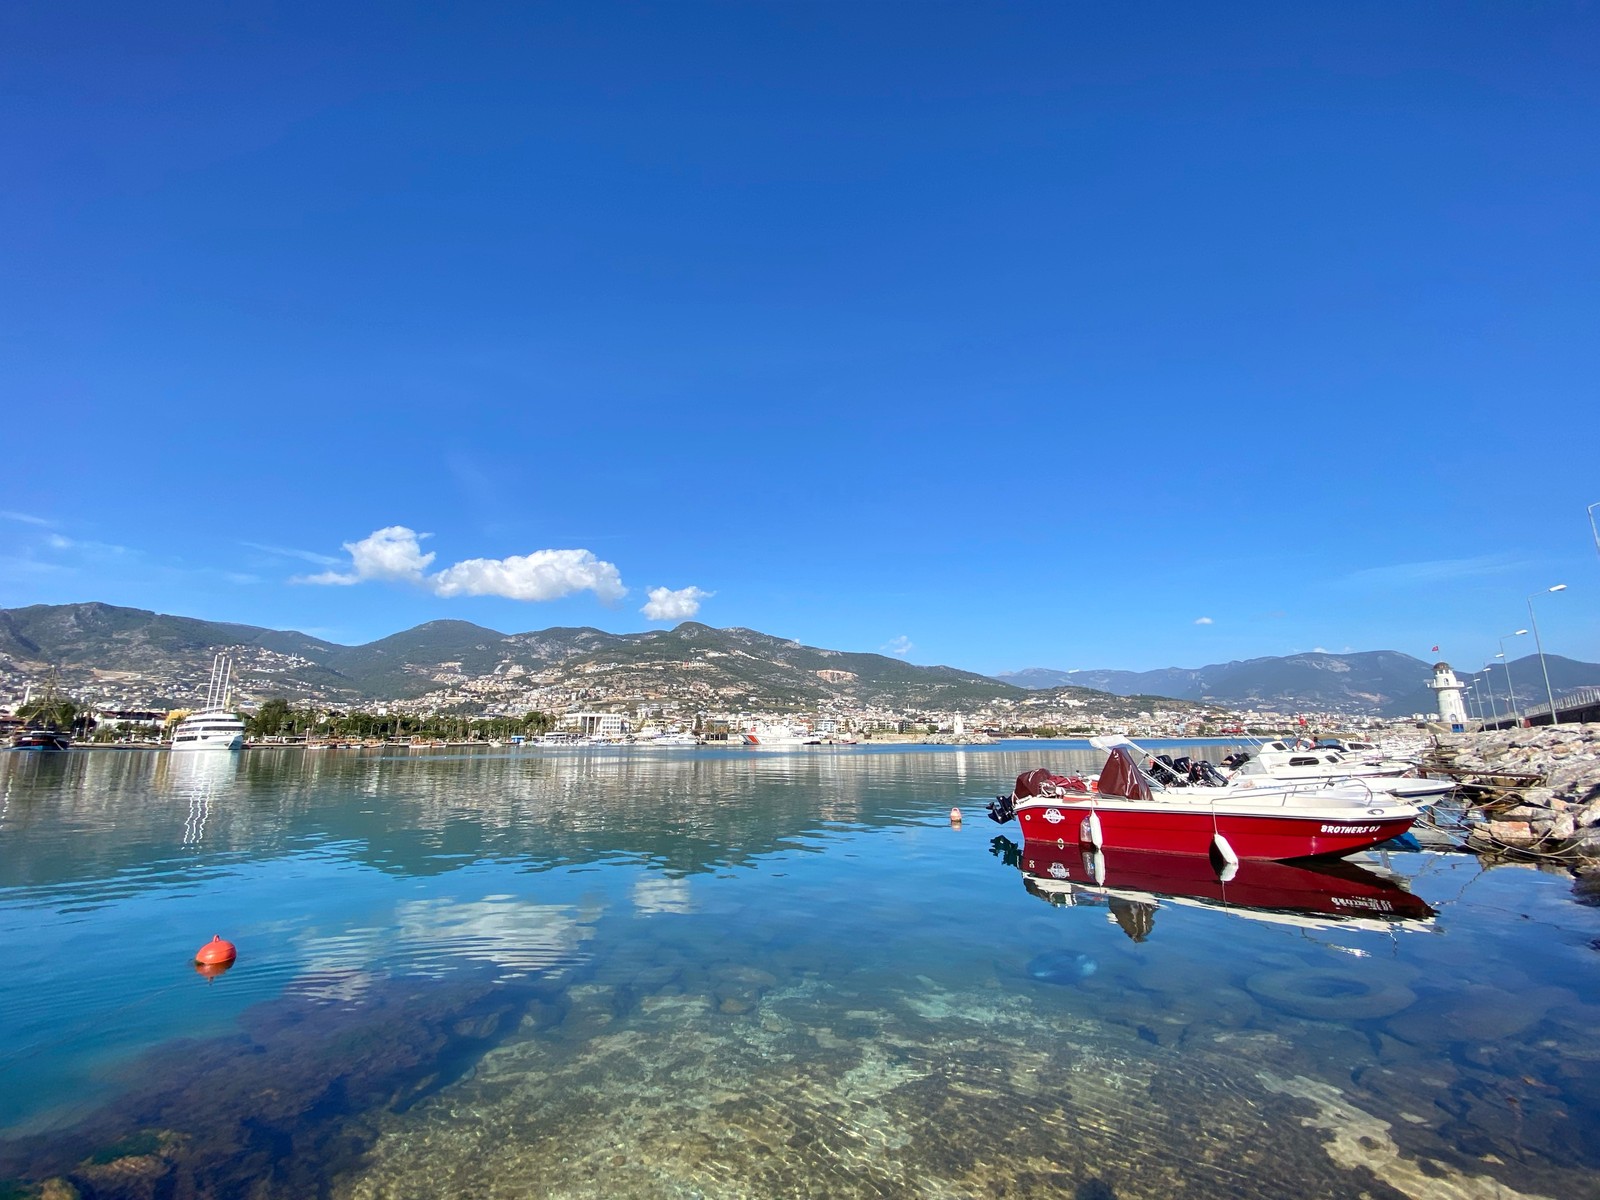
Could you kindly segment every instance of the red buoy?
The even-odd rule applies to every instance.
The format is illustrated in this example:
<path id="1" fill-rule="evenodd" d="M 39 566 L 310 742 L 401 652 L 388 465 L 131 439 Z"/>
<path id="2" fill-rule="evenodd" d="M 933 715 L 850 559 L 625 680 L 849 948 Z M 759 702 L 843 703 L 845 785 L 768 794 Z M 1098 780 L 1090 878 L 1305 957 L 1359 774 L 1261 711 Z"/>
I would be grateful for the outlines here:
<path id="1" fill-rule="evenodd" d="M 199 966 L 220 966 L 231 965 L 237 957 L 235 946 L 230 942 L 221 939 L 219 935 L 214 935 L 213 939 L 195 954 L 195 963 Z"/>

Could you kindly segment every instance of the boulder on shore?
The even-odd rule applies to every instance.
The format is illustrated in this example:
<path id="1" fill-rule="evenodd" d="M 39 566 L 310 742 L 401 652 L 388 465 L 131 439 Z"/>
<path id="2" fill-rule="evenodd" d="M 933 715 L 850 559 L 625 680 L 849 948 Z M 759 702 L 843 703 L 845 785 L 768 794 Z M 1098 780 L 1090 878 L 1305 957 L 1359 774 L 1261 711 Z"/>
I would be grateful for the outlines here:
<path id="1" fill-rule="evenodd" d="M 1438 752 L 1451 757 L 1457 770 L 1488 775 L 1537 776 L 1540 780 L 1509 794 L 1486 814 L 1489 819 L 1482 828 L 1487 837 L 1499 845 L 1561 855 L 1580 869 L 1600 869 L 1600 722 L 1439 735 Z"/>

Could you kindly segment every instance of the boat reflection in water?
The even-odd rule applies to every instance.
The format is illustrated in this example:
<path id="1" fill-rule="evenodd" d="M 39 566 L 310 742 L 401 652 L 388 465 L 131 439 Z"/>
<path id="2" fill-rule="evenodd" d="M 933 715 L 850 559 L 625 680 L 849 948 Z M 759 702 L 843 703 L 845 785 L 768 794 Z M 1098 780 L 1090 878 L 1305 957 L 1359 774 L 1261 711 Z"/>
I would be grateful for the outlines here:
<path id="1" fill-rule="evenodd" d="M 1360 928 L 1387 932 L 1428 928 L 1433 922 L 1435 910 L 1392 878 L 1341 859 L 1294 863 L 1252 859 L 1229 865 L 1203 856 L 1124 851 L 1099 851 L 1074 845 L 1062 849 L 1033 842 L 1021 847 L 1002 835 L 991 842 L 992 853 L 1022 872 L 1025 889 L 1054 906 L 1096 905 L 1106 907 L 1117 924 L 1135 941 L 1142 942 L 1153 932 L 1156 909 L 1168 905 L 1218 909 L 1249 919 L 1308 928 Z"/>

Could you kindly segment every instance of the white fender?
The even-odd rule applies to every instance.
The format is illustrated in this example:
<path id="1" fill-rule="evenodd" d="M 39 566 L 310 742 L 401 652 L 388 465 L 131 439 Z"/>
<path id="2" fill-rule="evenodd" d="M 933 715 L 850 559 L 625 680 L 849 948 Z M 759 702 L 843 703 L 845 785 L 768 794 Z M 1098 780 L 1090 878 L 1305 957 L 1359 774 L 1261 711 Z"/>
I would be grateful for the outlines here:
<path id="1" fill-rule="evenodd" d="M 1215 832 L 1212 846 L 1226 864 L 1236 870 L 1240 861 L 1237 854 L 1220 832 Z"/>
<path id="2" fill-rule="evenodd" d="M 1087 864 L 1092 878 L 1096 885 L 1103 886 L 1106 880 L 1105 859 L 1104 855 L 1096 851 L 1084 856 L 1089 860 Z"/>
<path id="3" fill-rule="evenodd" d="M 1091 811 L 1082 821 L 1080 827 L 1080 841 L 1086 841 L 1098 851 L 1103 847 L 1103 832 L 1096 812 Z"/>

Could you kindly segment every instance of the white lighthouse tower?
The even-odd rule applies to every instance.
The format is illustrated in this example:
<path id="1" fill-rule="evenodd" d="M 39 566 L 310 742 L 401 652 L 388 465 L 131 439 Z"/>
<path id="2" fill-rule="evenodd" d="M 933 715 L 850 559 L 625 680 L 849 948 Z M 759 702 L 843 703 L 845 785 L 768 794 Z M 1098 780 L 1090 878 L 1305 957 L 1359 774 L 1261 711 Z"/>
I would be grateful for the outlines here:
<path id="1" fill-rule="evenodd" d="M 1454 732 L 1464 732 L 1467 717 L 1463 694 L 1465 686 L 1458 680 L 1448 662 L 1438 662 L 1433 668 L 1434 676 L 1427 686 L 1438 693 L 1437 707 L 1440 720 Z"/>

